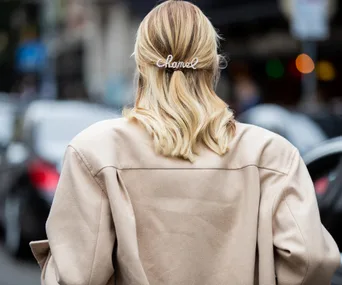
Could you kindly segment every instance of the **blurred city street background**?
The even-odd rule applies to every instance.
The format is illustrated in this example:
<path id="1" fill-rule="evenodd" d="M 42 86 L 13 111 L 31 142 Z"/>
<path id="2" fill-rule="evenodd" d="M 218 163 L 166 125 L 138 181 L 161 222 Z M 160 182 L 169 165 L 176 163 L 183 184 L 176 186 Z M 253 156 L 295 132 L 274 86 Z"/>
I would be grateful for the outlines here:
<path id="1" fill-rule="evenodd" d="M 28 245 L 29 240 L 45 239 L 45 224 L 59 177 L 63 155 L 68 142 L 78 133 L 95 122 L 121 116 L 122 107 L 134 103 L 134 80 L 135 64 L 132 55 L 136 32 L 141 20 L 160 0 L 0 0 L 0 227 L 1 231 L 0 254 L 0 285 L 32 285 L 40 283 L 39 268 L 31 257 Z M 229 60 L 229 66 L 222 71 L 217 93 L 234 110 L 239 121 L 264 127 L 283 136 L 298 148 L 306 163 L 315 186 L 323 224 L 328 228 L 341 248 L 342 244 L 342 33 L 342 9 L 340 1 L 333 0 L 192 0 L 202 9 L 224 38 L 220 50 Z M 340 269 L 335 276 L 332 285 L 342 285 L 342 274 Z"/>
<path id="2" fill-rule="evenodd" d="M 40 285 L 40 272 L 36 264 L 32 262 L 16 261 L 8 257 L 1 247 L 0 250 L 0 285 L 17 285 L 21 284 L 34 285 Z"/>

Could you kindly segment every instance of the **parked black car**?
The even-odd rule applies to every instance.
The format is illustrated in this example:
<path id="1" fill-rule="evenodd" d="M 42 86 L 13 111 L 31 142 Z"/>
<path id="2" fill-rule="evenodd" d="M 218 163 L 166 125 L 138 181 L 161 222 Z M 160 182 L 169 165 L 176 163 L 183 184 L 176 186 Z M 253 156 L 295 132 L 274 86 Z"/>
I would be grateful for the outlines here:
<path id="1" fill-rule="evenodd" d="M 328 137 L 331 138 L 342 136 L 342 115 L 332 114 L 331 114 L 327 112 L 322 112 L 315 114 L 311 114 L 309 115 L 311 119 L 317 123 Z"/>
<path id="2" fill-rule="evenodd" d="M 318 146 L 308 153 L 303 157 L 315 186 L 320 213 L 322 222 L 335 239 L 341 251 L 342 249 L 342 137 L 339 137 L 329 140 Z M 342 266 L 336 273 L 332 281 L 332 285 L 342 285 Z"/>
<path id="3" fill-rule="evenodd" d="M 0 208 L 5 233 L 4 238 L 5 249 L 13 256 L 19 256 L 26 252 L 29 240 L 45 239 L 45 224 L 59 178 L 64 152 L 71 139 L 78 133 L 92 124 L 102 120 L 118 117 L 117 113 L 101 106 L 80 102 L 63 101 L 59 102 L 51 101 L 37 101 L 30 104 L 25 113 L 20 134 L 20 139 L 11 143 L 8 147 L 5 155 L 6 159 L 0 164 L 0 192 L 4 193 L 3 203 Z"/>

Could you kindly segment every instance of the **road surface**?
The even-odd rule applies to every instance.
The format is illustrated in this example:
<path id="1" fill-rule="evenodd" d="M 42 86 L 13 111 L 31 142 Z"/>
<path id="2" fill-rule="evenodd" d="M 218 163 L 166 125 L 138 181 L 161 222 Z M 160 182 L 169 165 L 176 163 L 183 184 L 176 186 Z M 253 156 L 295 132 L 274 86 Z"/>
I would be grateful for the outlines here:
<path id="1" fill-rule="evenodd" d="M 1 244 L 0 242 L 0 285 L 40 285 L 40 271 L 38 265 L 33 261 L 16 261 L 8 257 L 8 255 L 4 251 Z"/>

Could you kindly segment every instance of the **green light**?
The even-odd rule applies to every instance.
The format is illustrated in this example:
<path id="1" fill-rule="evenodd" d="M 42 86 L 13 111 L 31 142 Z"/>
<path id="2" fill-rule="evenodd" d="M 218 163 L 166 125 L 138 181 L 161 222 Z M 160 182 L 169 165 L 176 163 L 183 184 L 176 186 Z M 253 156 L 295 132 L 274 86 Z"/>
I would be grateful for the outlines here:
<path id="1" fill-rule="evenodd" d="M 283 65 L 280 60 L 274 59 L 276 60 L 269 60 L 266 65 L 266 72 L 269 77 L 276 78 L 281 78 L 284 74 L 284 69 Z"/>

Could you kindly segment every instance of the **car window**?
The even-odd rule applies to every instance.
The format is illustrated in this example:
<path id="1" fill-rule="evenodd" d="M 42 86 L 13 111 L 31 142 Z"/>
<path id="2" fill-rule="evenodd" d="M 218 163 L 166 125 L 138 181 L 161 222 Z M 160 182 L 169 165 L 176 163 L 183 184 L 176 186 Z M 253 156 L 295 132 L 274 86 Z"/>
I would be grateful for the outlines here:
<path id="1" fill-rule="evenodd" d="M 113 113 L 106 110 L 75 110 L 73 113 L 69 112 L 66 115 L 64 112 L 52 114 L 48 117 L 43 118 L 39 123 L 35 124 L 34 128 L 32 145 L 36 153 L 50 158 L 50 160 L 57 160 L 62 156 L 68 143 L 79 133 L 91 125 L 95 123 L 103 120 L 115 118 Z"/>

